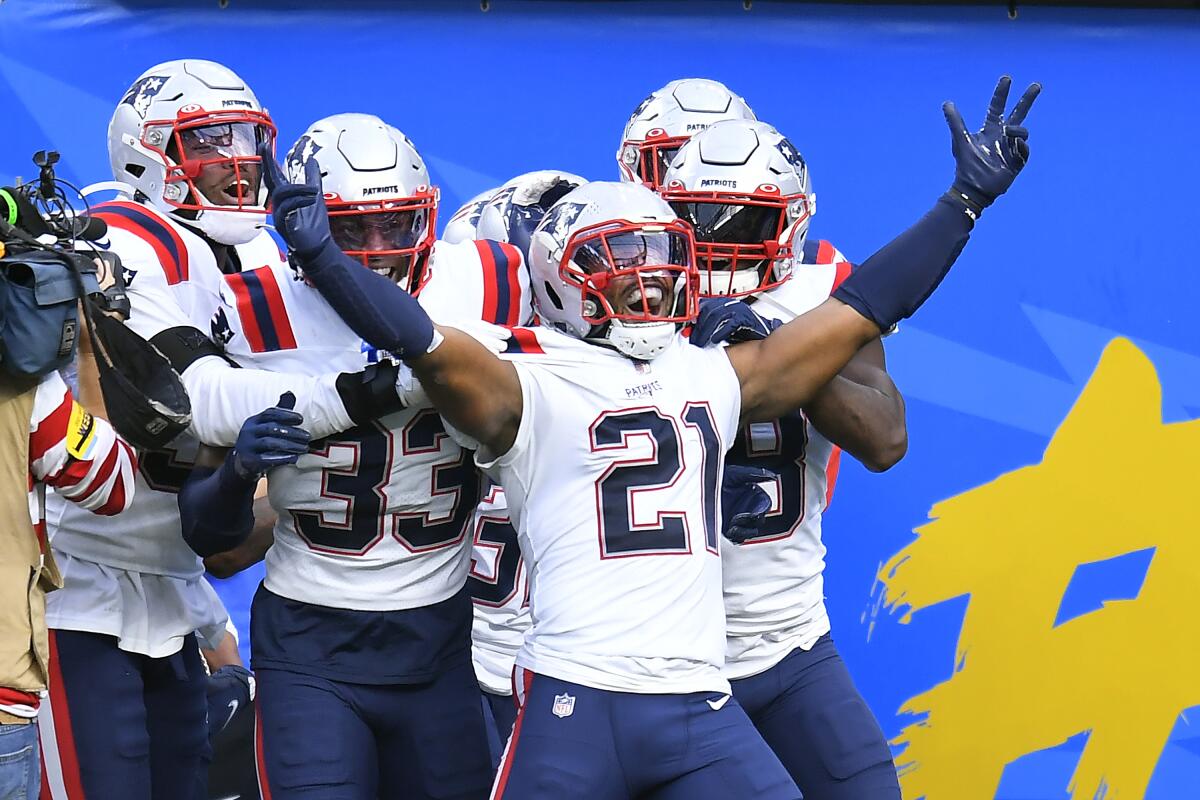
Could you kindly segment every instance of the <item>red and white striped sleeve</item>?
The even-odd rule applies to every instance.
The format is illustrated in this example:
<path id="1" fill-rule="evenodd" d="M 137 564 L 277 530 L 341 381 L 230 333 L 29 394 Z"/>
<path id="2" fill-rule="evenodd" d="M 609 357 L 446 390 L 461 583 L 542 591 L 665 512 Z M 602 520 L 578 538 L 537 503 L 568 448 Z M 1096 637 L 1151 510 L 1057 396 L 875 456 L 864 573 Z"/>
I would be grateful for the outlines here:
<path id="1" fill-rule="evenodd" d="M 128 508 L 133 498 L 137 459 L 132 447 L 119 437 L 107 421 L 95 417 L 76 403 L 69 389 L 56 372 L 43 379 L 37 390 L 30 427 L 29 467 L 31 479 L 53 487 L 59 495 L 97 514 L 114 515 Z"/>

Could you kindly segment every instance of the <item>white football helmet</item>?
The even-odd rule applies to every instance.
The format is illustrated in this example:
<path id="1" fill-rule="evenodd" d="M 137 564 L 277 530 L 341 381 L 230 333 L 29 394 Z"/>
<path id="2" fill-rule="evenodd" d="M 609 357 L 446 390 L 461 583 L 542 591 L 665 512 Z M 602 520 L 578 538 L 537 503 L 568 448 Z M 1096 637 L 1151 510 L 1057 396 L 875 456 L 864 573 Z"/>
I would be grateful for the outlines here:
<path id="1" fill-rule="evenodd" d="M 344 113 L 330 116 L 313 123 L 289 150 L 284 162 L 291 181 L 304 182 L 305 163 L 314 158 L 320 167 L 333 241 L 347 254 L 412 291 L 419 289 L 427 272 L 426 267 L 434 243 L 438 190 L 431 185 L 428 170 L 411 141 L 401 132 L 372 114 Z"/>
<path id="2" fill-rule="evenodd" d="M 755 120 L 755 116 L 744 100 L 718 81 L 696 78 L 674 80 L 645 98 L 633 113 L 624 130 L 621 145 L 616 155 L 622 181 L 647 183 L 654 190 L 661 186 L 663 176 L 680 147 L 692 136 L 718 121 L 730 119 Z"/>
<path id="3" fill-rule="evenodd" d="M 777 286 L 790 278 L 793 254 L 801 254 L 816 204 L 806 163 L 795 147 L 772 126 L 758 121 L 733 120 L 716 123 L 687 142 L 680 150 L 666 174 L 660 192 L 677 214 L 694 227 L 702 294 L 707 295 L 745 296 Z"/>
<path id="4" fill-rule="evenodd" d="M 273 144 L 276 130 L 269 116 L 242 79 L 226 67 L 208 60 L 188 59 L 162 63 L 144 72 L 125 93 L 112 117 L 108 132 L 108 150 L 115 179 L 134 187 L 137 197 L 222 244 L 236 245 L 250 241 L 265 224 L 266 189 L 262 182 L 259 145 Z"/>
<path id="5" fill-rule="evenodd" d="M 477 240 L 477 225 L 483 208 L 501 187 L 494 187 L 476 195 L 466 202 L 450 217 L 440 239 L 450 243 Z"/>
<path id="6" fill-rule="evenodd" d="M 529 259 L 532 286 L 542 321 L 572 336 L 613 348 L 634 359 L 649 361 L 664 351 L 683 324 L 693 319 L 698 311 L 698 275 L 694 263 L 694 244 L 690 227 L 681 222 L 662 199 L 640 183 L 591 182 L 569 192 L 548 211 L 531 237 Z"/>
<path id="7" fill-rule="evenodd" d="M 552 170 L 540 170 L 519 175 L 501 186 L 482 207 L 476 229 L 476 238 L 509 243 L 515 246 L 528 261 L 529 243 L 533 232 L 547 211 L 563 196 L 587 182 L 584 178 L 571 173 Z"/>

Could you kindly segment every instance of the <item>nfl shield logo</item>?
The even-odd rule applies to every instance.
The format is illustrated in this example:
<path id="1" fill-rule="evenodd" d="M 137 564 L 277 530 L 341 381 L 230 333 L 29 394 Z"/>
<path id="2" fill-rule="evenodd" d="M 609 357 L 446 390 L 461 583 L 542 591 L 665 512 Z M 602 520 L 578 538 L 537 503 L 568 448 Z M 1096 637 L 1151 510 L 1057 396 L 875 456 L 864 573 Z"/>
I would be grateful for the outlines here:
<path id="1" fill-rule="evenodd" d="M 551 713 L 560 718 L 564 718 L 573 714 L 575 702 L 575 698 L 567 693 L 560 695 L 555 695 Z"/>

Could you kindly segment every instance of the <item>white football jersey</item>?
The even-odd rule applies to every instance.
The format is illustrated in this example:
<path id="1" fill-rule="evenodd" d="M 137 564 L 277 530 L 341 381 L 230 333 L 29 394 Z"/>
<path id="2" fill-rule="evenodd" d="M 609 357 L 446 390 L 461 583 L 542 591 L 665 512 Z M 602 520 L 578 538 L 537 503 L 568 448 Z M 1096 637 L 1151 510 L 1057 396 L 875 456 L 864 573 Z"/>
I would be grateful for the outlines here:
<path id="1" fill-rule="evenodd" d="M 740 385 L 723 348 L 698 349 L 679 336 L 652 362 L 637 362 L 611 350 L 544 328 L 515 330 L 510 348 L 523 392 L 523 415 L 513 447 L 496 459 L 479 464 L 502 483 L 529 572 L 532 624 L 516 661 L 524 669 L 601 689 L 645 693 L 728 692 L 728 683 L 720 674 L 724 656 L 724 621 L 718 548 L 722 457 L 736 434 L 740 408 Z"/>
<path id="2" fill-rule="evenodd" d="M 480 496 L 480 478 L 469 455 L 449 436 L 439 415 L 428 405 L 407 408 L 370 423 L 315 441 L 295 465 L 276 468 L 268 476 L 269 500 L 279 516 L 273 545 L 266 555 L 266 588 L 280 596 L 317 605 L 354 610 L 385 611 L 427 606 L 449 598 L 463 587 L 470 564 L 472 518 Z M 286 266 L 226 275 L 223 311 L 227 319 L 226 353 L 239 364 L 301 375 L 358 370 L 381 356 L 352 331 L 313 288 Z M 521 265 L 514 248 L 495 256 L 488 243 L 439 246 L 433 272 L 425 287 L 434 298 L 448 298 L 434 316 L 449 323 L 457 316 L 510 314 L 510 304 L 528 303 L 527 293 L 511 284 L 488 283 L 512 273 L 509 256 Z M 442 283 L 452 284 L 460 299 L 455 307 Z"/>
<path id="3" fill-rule="evenodd" d="M 839 451 L 799 413 L 778 420 L 745 426 L 727 457 L 729 463 L 766 467 L 780 474 L 771 486 L 765 486 L 774 501 L 760 535 L 739 546 L 726 542 L 722 552 L 727 633 L 725 676 L 734 681 L 767 670 L 796 648 L 810 649 L 819 637 L 830 631 L 823 593 L 824 546 L 821 537 L 821 521 L 832 487 Z M 808 242 L 805 263 L 798 265 L 788 281 L 758 296 L 752 308 L 764 317 L 787 322 L 822 303 L 853 268 L 829 242 Z"/>
<path id="4" fill-rule="evenodd" d="M 193 463 L 198 445 L 195 439 L 185 433 L 166 451 L 140 454 L 135 498 L 130 509 L 115 520 L 103 519 L 52 495 L 47 500 L 47 518 L 55 550 L 77 558 L 126 570 L 195 580 L 204 572 L 201 561 L 182 539 L 176 495 Z M 108 223 L 108 237 L 98 245 L 121 256 L 132 310 L 127 325 L 146 339 L 172 327 L 193 327 L 205 331 L 220 302 L 223 280 L 210 246 L 197 234 L 146 205 L 125 200 L 97 205 L 92 213 Z M 235 248 L 242 264 L 248 267 L 280 263 L 279 250 L 265 231 L 250 242 Z"/>
<path id="5" fill-rule="evenodd" d="M 47 499 L 47 520 L 52 545 L 64 573 L 64 588 L 47 597 L 47 622 L 53 628 L 89 631 L 114 636 L 122 649 L 159 658 L 178 651 L 186 635 L 224 622 L 215 617 L 200 558 L 183 542 L 176 496 L 192 465 L 199 444 L 186 433 L 163 452 L 140 452 L 135 496 L 129 509 L 113 520 L 99 518 L 51 493 Z M 220 301 L 223 279 L 210 246 L 196 233 L 144 204 L 120 200 L 95 206 L 92 213 L 106 221 L 109 235 L 97 245 L 121 256 L 131 307 L 128 326 L 147 339 L 173 326 L 206 329 Z M 248 267 L 280 262 L 281 257 L 274 242 L 266 232 L 235 249 L 241 264 Z"/>
<path id="6" fill-rule="evenodd" d="M 493 484 L 475 512 L 472 560 L 468 583 L 474 606 L 472 637 L 472 654 L 477 679 L 483 689 L 493 694 L 508 695 L 512 694 L 512 673 L 517 653 L 530 626 L 528 576 L 515 530 L 509 516 L 503 488 Z"/>

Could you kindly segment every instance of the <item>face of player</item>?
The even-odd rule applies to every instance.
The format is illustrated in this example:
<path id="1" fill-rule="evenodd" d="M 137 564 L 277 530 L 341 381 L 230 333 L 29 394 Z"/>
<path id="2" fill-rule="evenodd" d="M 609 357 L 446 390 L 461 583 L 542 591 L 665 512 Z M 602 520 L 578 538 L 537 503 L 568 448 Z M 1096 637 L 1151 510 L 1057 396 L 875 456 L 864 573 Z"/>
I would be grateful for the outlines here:
<path id="1" fill-rule="evenodd" d="M 403 211 L 333 211 L 330 216 L 331 235 L 334 241 L 346 254 L 361 260 L 371 269 L 394 279 L 407 275 L 426 228 L 427 210 L 422 209 Z"/>
<path id="2" fill-rule="evenodd" d="M 221 206 L 258 206 L 261 167 L 257 160 L 257 145 L 271 134 L 262 126 L 247 122 L 238 122 L 209 125 L 181 130 L 178 135 L 178 146 L 182 153 L 183 162 L 191 166 L 189 173 L 195 172 L 192 182 L 196 189 L 211 204 Z"/>
<path id="3" fill-rule="evenodd" d="M 688 268 L 688 250 L 686 237 L 677 231 L 627 231 L 615 234 L 607 234 L 580 244 L 572 259 L 593 276 L 592 283 L 599 288 L 613 313 L 627 318 L 653 320 L 671 316 L 676 304 L 676 288 L 679 278 Z"/>

